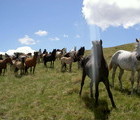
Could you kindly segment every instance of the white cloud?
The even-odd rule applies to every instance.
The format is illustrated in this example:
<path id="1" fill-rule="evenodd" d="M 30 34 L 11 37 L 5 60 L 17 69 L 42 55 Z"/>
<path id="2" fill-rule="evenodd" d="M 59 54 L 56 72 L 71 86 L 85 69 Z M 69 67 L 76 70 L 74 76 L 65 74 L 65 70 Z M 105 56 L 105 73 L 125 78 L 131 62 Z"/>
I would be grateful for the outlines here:
<path id="1" fill-rule="evenodd" d="M 0 52 L 0 54 L 5 55 L 5 52 Z"/>
<path id="2" fill-rule="evenodd" d="M 92 25 L 96 25 L 100 27 L 104 30 L 110 26 L 115 26 L 115 27 L 119 26 L 123 26 L 124 28 L 128 28 L 140 23 L 140 0 L 83 0 L 83 5 L 82 12 L 88 24 Z"/>
<path id="3" fill-rule="evenodd" d="M 15 52 L 21 52 L 27 54 L 28 53 L 32 53 L 33 54 L 35 50 L 34 50 L 31 48 L 27 46 L 23 46 L 25 47 L 18 47 L 15 51 L 14 49 L 10 50 L 9 49 L 6 53 L 9 55 L 14 55 Z"/>
<path id="4" fill-rule="evenodd" d="M 80 35 L 77 34 L 75 37 L 78 38 L 80 38 Z"/>
<path id="5" fill-rule="evenodd" d="M 49 38 L 49 40 L 54 41 L 59 41 L 61 39 L 57 37 L 53 37 L 55 38 Z"/>
<path id="6" fill-rule="evenodd" d="M 68 38 L 68 35 L 64 34 L 63 36 L 64 38 Z"/>
<path id="7" fill-rule="evenodd" d="M 41 36 L 45 36 L 49 33 L 46 31 L 40 30 L 34 33 L 35 34 Z"/>
<path id="8" fill-rule="evenodd" d="M 40 41 L 36 41 L 28 36 L 29 35 L 25 35 L 24 38 L 20 38 L 18 41 L 22 44 L 27 45 L 32 45 L 37 43 L 38 42 Z"/>

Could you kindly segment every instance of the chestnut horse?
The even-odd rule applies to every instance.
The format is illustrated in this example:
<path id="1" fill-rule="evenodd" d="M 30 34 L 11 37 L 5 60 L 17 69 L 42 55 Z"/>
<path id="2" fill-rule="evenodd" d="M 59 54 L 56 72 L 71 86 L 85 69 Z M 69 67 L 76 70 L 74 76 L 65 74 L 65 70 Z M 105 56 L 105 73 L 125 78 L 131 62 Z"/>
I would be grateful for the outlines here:
<path id="1" fill-rule="evenodd" d="M 29 72 L 27 71 L 29 67 L 31 67 L 30 71 L 32 71 L 32 66 L 33 68 L 33 75 L 34 73 L 37 61 L 38 53 L 39 52 L 34 52 L 34 56 L 31 58 L 27 58 L 25 61 L 25 73 Z"/>
<path id="2" fill-rule="evenodd" d="M 5 72 L 5 71 L 7 67 L 7 63 L 10 63 L 12 66 L 13 62 L 12 64 L 12 59 L 9 57 L 5 58 L 7 59 L 1 60 L 0 61 L 0 76 L 2 72 L 2 69 L 4 69 L 3 74 L 4 76 Z"/>

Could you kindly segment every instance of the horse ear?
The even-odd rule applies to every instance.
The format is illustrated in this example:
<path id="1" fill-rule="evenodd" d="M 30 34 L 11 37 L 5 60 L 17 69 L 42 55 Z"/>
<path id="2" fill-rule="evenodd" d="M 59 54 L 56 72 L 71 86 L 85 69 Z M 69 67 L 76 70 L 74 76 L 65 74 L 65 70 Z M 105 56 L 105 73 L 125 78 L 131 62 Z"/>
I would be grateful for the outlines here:
<path id="1" fill-rule="evenodd" d="M 102 40 L 100 38 L 100 42 L 102 46 Z"/>
<path id="2" fill-rule="evenodd" d="M 139 41 L 136 37 L 136 42 L 140 42 Z"/>

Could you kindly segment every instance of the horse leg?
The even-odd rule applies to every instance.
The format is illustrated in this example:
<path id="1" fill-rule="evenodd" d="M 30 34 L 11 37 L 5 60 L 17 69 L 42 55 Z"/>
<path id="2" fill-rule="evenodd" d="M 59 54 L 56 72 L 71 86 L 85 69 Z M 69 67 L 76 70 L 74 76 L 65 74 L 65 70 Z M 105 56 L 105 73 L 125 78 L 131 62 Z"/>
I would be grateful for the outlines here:
<path id="1" fill-rule="evenodd" d="M 138 75 L 137 82 L 137 92 L 139 93 L 140 92 L 139 88 L 140 76 L 140 71 L 138 71 Z"/>
<path id="2" fill-rule="evenodd" d="M 33 75 L 35 70 L 36 65 L 33 67 Z"/>
<path id="3" fill-rule="evenodd" d="M 118 66 L 113 66 L 113 70 L 112 77 L 112 87 L 114 87 L 114 83 L 115 75 L 117 67 Z"/>
<path id="4" fill-rule="evenodd" d="M 82 90 L 84 83 L 86 75 L 86 72 L 83 70 L 82 76 L 81 87 L 79 94 L 81 97 Z"/>
<path id="5" fill-rule="evenodd" d="M 95 85 L 95 105 L 98 105 L 98 100 L 99 94 L 99 90 L 98 85 L 99 87 L 99 82 L 96 82 Z M 93 93 L 92 92 L 92 94 L 93 94 Z"/>
<path id="6" fill-rule="evenodd" d="M 25 66 L 25 74 L 28 73 L 28 68 L 29 67 Z"/>
<path id="7" fill-rule="evenodd" d="M 103 82 L 105 86 L 107 91 L 112 104 L 112 107 L 116 108 L 116 107 L 112 94 L 110 90 L 109 83 L 109 81 L 107 77 Z"/>
<path id="8" fill-rule="evenodd" d="M 32 71 L 32 67 L 30 67 L 30 74 Z"/>
<path id="9" fill-rule="evenodd" d="M 5 70 L 7 69 L 4 69 L 3 72 L 3 77 L 5 74 Z"/>
<path id="10" fill-rule="evenodd" d="M 0 76 L 2 72 L 2 69 L 0 69 Z"/>
<path id="11" fill-rule="evenodd" d="M 124 70 L 120 68 L 120 72 L 118 77 L 120 85 L 120 89 L 122 90 L 122 83 L 121 79 L 124 72 Z"/>
<path id="12" fill-rule="evenodd" d="M 71 72 L 72 64 L 73 63 L 69 64 L 69 72 Z"/>
<path id="13" fill-rule="evenodd" d="M 130 79 L 131 83 L 131 94 L 133 94 L 133 90 L 134 80 L 135 71 L 133 71 L 132 70 Z"/>
<path id="14" fill-rule="evenodd" d="M 93 97 L 93 80 L 91 80 L 90 85 L 90 93 L 92 99 Z"/>

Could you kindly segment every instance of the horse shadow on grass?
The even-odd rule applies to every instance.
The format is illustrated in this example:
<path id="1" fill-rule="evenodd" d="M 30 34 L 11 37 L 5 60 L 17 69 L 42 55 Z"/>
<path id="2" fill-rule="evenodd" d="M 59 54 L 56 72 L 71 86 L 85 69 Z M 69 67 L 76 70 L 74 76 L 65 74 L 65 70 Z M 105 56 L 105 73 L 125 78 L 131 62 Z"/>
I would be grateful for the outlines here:
<path id="1" fill-rule="evenodd" d="M 95 99 L 88 96 L 89 95 L 84 95 L 82 98 L 83 102 L 84 101 L 86 108 L 87 108 L 93 112 L 95 117 L 95 120 L 108 120 L 108 118 L 110 114 L 111 110 L 109 110 L 108 106 L 108 102 L 107 104 L 106 100 L 101 100 L 97 101 L 99 102 L 98 106 L 96 105 L 95 104 Z"/>
<path id="2" fill-rule="evenodd" d="M 135 88 L 133 94 L 131 94 L 131 90 L 127 88 L 123 88 L 122 91 L 120 88 L 116 87 L 113 88 L 113 89 L 127 95 L 134 95 L 138 97 L 140 97 L 140 92 L 139 94 Z"/>

